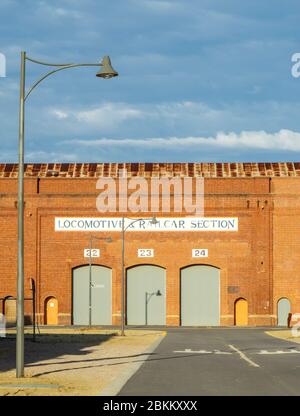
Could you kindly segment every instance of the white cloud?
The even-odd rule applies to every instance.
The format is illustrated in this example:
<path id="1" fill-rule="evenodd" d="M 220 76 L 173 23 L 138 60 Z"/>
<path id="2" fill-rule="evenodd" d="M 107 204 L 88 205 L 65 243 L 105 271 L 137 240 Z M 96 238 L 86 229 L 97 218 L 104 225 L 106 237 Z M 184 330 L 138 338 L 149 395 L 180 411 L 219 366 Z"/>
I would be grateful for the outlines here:
<path id="1" fill-rule="evenodd" d="M 50 109 L 49 113 L 59 120 L 66 119 L 84 124 L 94 128 L 99 127 L 106 129 L 114 128 L 119 125 L 123 122 L 132 119 L 142 118 L 144 114 L 142 110 L 130 105 L 121 103 L 105 103 L 98 107 L 88 110 L 76 111 L 72 110 Z"/>
<path id="2" fill-rule="evenodd" d="M 272 131 L 279 131 L 286 126 L 288 117 L 296 121 L 288 126 L 291 131 L 298 131 L 297 121 L 300 108 L 299 103 L 270 101 L 261 103 L 257 102 L 221 104 L 217 106 L 211 106 L 205 103 L 185 100 L 180 102 L 150 103 L 134 104 L 118 102 L 106 102 L 96 107 L 84 109 L 78 109 L 61 107 L 47 108 L 44 112 L 39 109 L 40 118 L 36 122 L 38 127 L 44 130 L 46 125 L 51 126 L 51 131 L 56 132 L 61 137 L 62 129 L 64 133 L 64 139 L 72 137 L 84 138 L 103 137 L 120 137 L 133 139 L 157 137 L 195 137 L 200 140 L 203 136 L 207 141 L 210 136 L 215 136 L 217 132 L 224 131 L 245 132 Z M 214 139 L 221 140 L 220 132 Z M 240 142 L 245 139 L 241 138 Z"/>
<path id="3" fill-rule="evenodd" d="M 31 152 L 27 152 L 26 157 L 26 161 L 28 162 L 32 161 L 47 162 L 51 161 L 62 162 L 75 162 L 79 160 L 80 159 L 79 155 L 74 153 L 58 152 L 37 151 L 33 151 Z"/>
<path id="4" fill-rule="evenodd" d="M 168 12 L 177 10 L 181 9 L 181 5 L 173 0 L 174 1 L 160 0 L 137 0 L 133 1 L 139 6 L 143 6 L 149 10 L 151 10 L 155 12 Z"/>
<path id="5" fill-rule="evenodd" d="M 36 10 L 36 13 L 41 16 L 47 16 L 47 18 L 51 17 L 52 18 L 65 18 L 78 19 L 82 19 L 84 15 L 80 11 L 69 8 L 58 7 L 51 5 L 44 1 L 40 1 Z"/>
<path id="6" fill-rule="evenodd" d="M 131 118 L 138 118 L 143 115 L 142 111 L 135 108 L 120 104 L 115 105 L 108 103 L 99 108 L 93 110 L 81 111 L 74 115 L 78 121 L 81 121 L 94 124 L 98 124 L 102 125 L 103 123 L 108 124 L 114 123 L 118 123 Z"/>
<path id="7" fill-rule="evenodd" d="M 80 19 L 82 16 L 83 15 L 79 12 L 75 10 L 69 10 L 61 8 L 54 8 L 53 11 L 54 14 L 59 17 L 67 17 L 71 18 Z"/>
<path id="8" fill-rule="evenodd" d="M 225 117 L 228 111 L 227 109 L 214 109 L 201 102 L 184 101 L 182 102 L 175 102 L 156 104 L 150 104 L 132 105 L 125 103 L 118 103 L 108 102 L 104 103 L 98 107 L 86 110 L 78 110 L 53 108 L 49 109 L 49 113 L 57 119 L 72 119 L 93 127 L 99 126 L 103 128 L 114 127 L 130 119 L 138 119 L 145 118 L 163 122 L 165 120 L 180 122 L 181 121 L 188 122 L 187 117 L 194 118 L 210 120 L 215 120 L 220 117 Z"/>
<path id="9" fill-rule="evenodd" d="M 278 151 L 276 150 L 297 152 L 300 151 L 300 133 L 283 129 L 275 133 L 268 133 L 264 131 L 243 131 L 239 133 L 230 132 L 230 133 L 219 132 L 215 137 L 180 137 L 160 138 L 136 139 L 109 139 L 105 138 L 96 140 L 72 140 L 62 142 L 65 144 L 70 143 L 85 147 L 92 147 L 107 146 L 123 148 L 136 147 L 147 149 L 176 149 L 180 148 L 193 149 L 203 149 L 203 147 L 211 147 L 246 150 L 248 149 L 269 150 Z"/>
<path id="10" fill-rule="evenodd" d="M 19 92 L 19 84 L 13 80 L 12 81 L 9 77 L 8 78 L 9 74 L 7 74 L 7 78 L 3 79 L 1 79 L 0 88 L 0 97 L 2 97 L 6 99 L 15 99 L 16 96 Z"/>
<path id="11" fill-rule="evenodd" d="M 13 6 L 17 5 L 17 2 L 14 0 L 1 0 L 0 4 L 0 8 L 11 7 L 15 7 Z"/>
<path id="12" fill-rule="evenodd" d="M 60 120 L 68 118 L 68 114 L 66 112 L 59 110 L 54 109 L 50 111 L 52 112 L 52 114 L 58 119 Z"/>

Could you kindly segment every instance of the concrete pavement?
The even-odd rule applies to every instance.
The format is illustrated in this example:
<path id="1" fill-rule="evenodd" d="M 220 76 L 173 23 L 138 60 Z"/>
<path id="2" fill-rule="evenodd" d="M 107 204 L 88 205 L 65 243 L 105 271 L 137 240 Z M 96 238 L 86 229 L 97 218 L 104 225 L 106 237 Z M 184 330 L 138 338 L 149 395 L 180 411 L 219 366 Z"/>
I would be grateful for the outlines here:
<path id="1" fill-rule="evenodd" d="M 148 359 L 123 387 L 119 393 L 120 396 L 138 395 L 155 396 L 183 396 L 224 395 L 228 396 L 249 395 L 278 396 L 283 395 L 300 395 L 300 345 L 272 337 L 265 333 L 266 329 L 219 328 L 197 329 L 180 328 L 169 330 L 167 335 Z"/>

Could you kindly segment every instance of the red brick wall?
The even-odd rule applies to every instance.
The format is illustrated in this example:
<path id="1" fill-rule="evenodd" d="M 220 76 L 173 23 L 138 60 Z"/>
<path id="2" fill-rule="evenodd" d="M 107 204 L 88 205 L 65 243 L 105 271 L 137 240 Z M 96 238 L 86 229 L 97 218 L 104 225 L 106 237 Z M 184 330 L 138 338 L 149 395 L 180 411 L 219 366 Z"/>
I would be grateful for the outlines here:
<path id="1" fill-rule="evenodd" d="M 300 313 L 300 200 L 299 196 L 300 192 L 300 181 L 296 178 L 277 178 L 272 181 L 273 205 L 273 239 L 274 243 L 273 254 L 274 259 L 273 272 L 274 286 L 273 299 L 274 311 L 277 311 L 277 304 L 280 298 L 287 297 L 291 303 L 291 313 Z"/>
<path id="2" fill-rule="evenodd" d="M 147 247 L 155 249 L 155 257 L 147 260 L 147 264 L 155 264 L 166 268 L 167 278 L 167 325 L 180 325 L 180 269 L 191 264 L 208 264 L 221 268 L 221 325 L 234 325 L 234 302 L 241 297 L 247 299 L 249 306 L 249 325 L 268 325 L 276 323 L 277 300 L 281 297 L 288 297 L 292 303 L 293 313 L 300 310 L 300 180 L 296 178 L 207 178 L 205 182 L 205 216 L 235 216 L 239 218 L 239 232 L 173 232 L 126 233 L 126 267 L 145 263 L 145 259 L 137 258 L 137 248 Z M 25 182 L 25 296 L 30 296 L 29 277 L 35 277 L 37 284 L 39 322 L 43 322 L 44 304 L 46 298 L 53 295 L 58 299 L 60 324 L 71 324 L 71 297 L 72 268 L 81 265 L 88 264 L 88 259 L 83 257 L 83 249 L 88 247 L 90 232 L 54 232 L 54 220 L 55 216 L 106 216 L 96 211 L 96 179 L 80 178 L 67 179 L 63 178 L 27 178 Z M 0 298 L 16 294 L 17 247 L 17 180 L 2 178 L 0 182 Z M 111 267 L 113 283 L 113 324 L 119 323 L 121 310 L 121 242 L 119 232 L 101 233 L 114 239 L 109 245 L 100 241 L 95 243 L 101 250 L 101 258 L 95 259 L 94 263 Z M 209 258 L 194 260 L 191 255 L 192 248 L 209 248 Z M 236 286 L 237 293 L 229 293 L 231 286 Z M 26 313 L 30 315 L 30 304 L 26 305 Z M 169 213 L 165 216 L 181 216 L 177 213 Z M 147 214 L 135 214 L 138 218 Z"/>

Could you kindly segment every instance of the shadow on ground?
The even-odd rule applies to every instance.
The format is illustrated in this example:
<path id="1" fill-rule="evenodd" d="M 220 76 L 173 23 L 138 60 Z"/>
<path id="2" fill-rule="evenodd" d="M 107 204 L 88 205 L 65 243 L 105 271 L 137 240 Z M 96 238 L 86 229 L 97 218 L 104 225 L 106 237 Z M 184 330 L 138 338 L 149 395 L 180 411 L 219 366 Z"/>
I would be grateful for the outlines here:
<path id="1" fill-rule="evenodd" d="M 90 353 L 90 349 L 94 346 L 96 347 L 117 335 L 118 334 L 42 334 L 37 336 L 35 342 L 33 340 L 31 335 L 25 335 L 25 366 L 32 367 L 36 365 L 43 365 L 40 361 L 54 360 L 58 363 L 61 363 L 63 359 L 62 357 L 68 355 L 77 356 L 83 358 Z M 15 369 L 16 345 L 16 339 L 15 335 L 9 335 L 5 338 L 0 338 L 0 373 Z"/>

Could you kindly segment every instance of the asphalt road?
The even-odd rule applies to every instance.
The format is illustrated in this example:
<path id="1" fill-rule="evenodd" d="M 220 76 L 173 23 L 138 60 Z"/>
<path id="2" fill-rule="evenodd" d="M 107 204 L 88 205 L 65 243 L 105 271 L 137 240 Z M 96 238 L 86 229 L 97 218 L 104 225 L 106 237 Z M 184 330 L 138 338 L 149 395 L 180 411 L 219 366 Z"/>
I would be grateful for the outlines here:
<path id="1" fill-rule="evenodd" d="M 196 329 L 171 329 L 157 348 L 148 359 L 123 387 L 118 396 L 193 396 L 201 396 L 222 395 L 229 396 L 252 395 L 267 396 L 300 395 L 300 344 L 292 343 L 269 336 L 265 334 L 265 329 L 240 329 L 236 328 Z"/>

